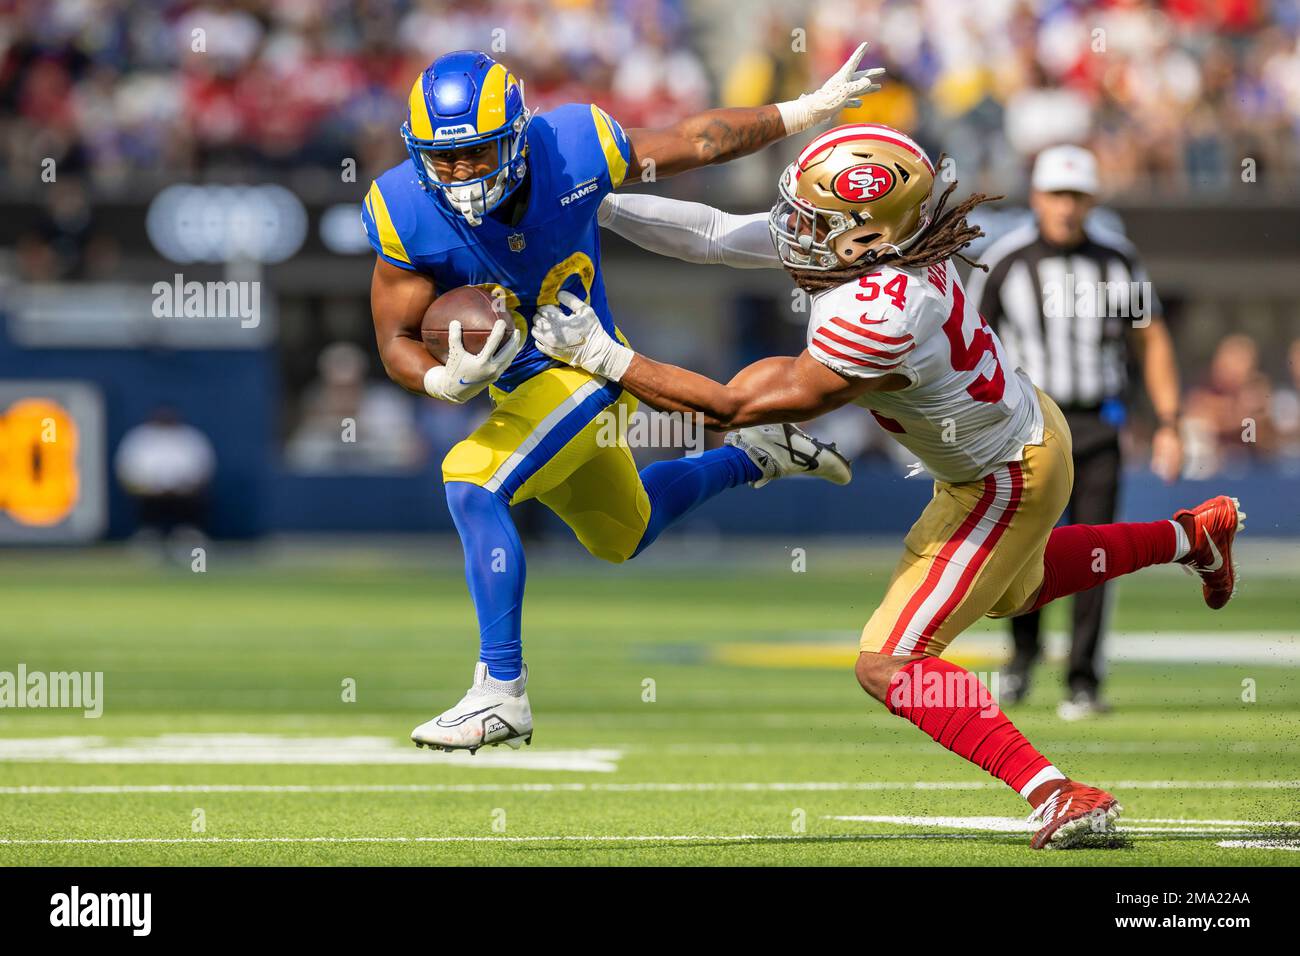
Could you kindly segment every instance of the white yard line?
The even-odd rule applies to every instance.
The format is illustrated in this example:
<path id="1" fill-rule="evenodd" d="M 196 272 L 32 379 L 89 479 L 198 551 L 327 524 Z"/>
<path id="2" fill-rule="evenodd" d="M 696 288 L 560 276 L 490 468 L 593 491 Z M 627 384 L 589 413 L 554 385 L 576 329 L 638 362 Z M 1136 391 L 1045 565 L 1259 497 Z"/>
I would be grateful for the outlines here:
<path id="1" fill-rule="evenodd" d="M 1226 848 L 1264 849 L 1275 850 L 1300 851 L 1300 842 L 1279 840 L 1227 840 L 1217 842 L 1216 846 Z"/>
<path id="2" fill-rule="evenodd" d="M 664 834 L 492 836 L 406 836 L 348 837 L 326 836 L 292 837 L 185 837 L 173 838 L 151 837 L 87 838 L 0 838 L 0 846 L 199 845 L 227 844 L 458 844 L 491 843 L 514 844 L 539 843 L 681 843 L 822 842 L 826 841 L 861 842 L 884 840 L 987 840 L 992 833 L 941 832 L 936 833 L 772 834 Z M 1163 833 L 1224 835 L 1224 830 L 1134 828 L 1119 831 L 1145 839 Z M 1219 841 L 1218 846 L 1232 847 L 1296 849 L 1300 846 L 1272 840 Z"/>
<path id="3" fill-rule="evenodd" d="M 787 842 L 836 840 L 859 841 L 882 839 L 965 839 L 980 838 L 981 834 L 836 834 L 814 835 L 752 834 L 673 834 L 669 835 L 589 835 L 503 836 L 285 837 L 103 838 L 5 839 L 0 839 L 0 846 L 15 845 L 29 846 L 38 845 L 232 844 L 259 844 L 454 843 L 620 842 L 737 842 L 776 841 Z"/>
<path id="4" fill-rule="evenodd" d="M 1042 824 L 1030 822 L 1026 817 L 885 815 L 829 815 L 822 818 L 839 822 L 861 822 L 908 826 L 977 830 L 989 832 L 1032 832 Z M 1241 835 L 1257 835 L 1262 828 L 1279 827 L 1300 827 L 1300 821 L 1274 822 L 1239 820 L 1184 820 L 1168 821 L 1141 818 L 1122 821 L 1117 827 L 1117 832 L 1123 834 L 1148 834 L 1171 833 L 1223 836 L 1233 835 L 1230 830 L 1246 830 Z M 1148 826 L 1133 824 L 1170 823 L 1179 825 Z"/>
<path id="5" fill-rule="evenodd" d="M 614 773 L 623 754 L 620 749 L 600 748 L 562 750 L 492 747 L 471 756 L 466 750 L 449 753 L 424 751 L 397 737 L 371 736 L 328 737 L 246 733 L 178 733 L 116 739 L 99 736 L 0 738 L 0 761 L 91 764 L 158 764 L 391 765 L 452 766 L 464 768 Z"/>
<path id="6" fill-rule="evenodd" d="M 934 742 L 917 741 L 911 743 L 863 741 L 833 744 L 808 742 L 777 744 L 722 742 L 656 745 L 622 742 L 608 744 L 629 754 L 646 755 L 732 757 L 791 754 L 804 755 L 860 755 L 870 753 L 934 753 Z M 1227 745 L 1219 741 L 1195 740 L 1134 741 L 1092 741 L 1042 738 L 1036 738 L 1036 745 L 1044 751 L 1063 751 L 1097 753 L 1251 754 L 1262 753 L 1286 754 L 1300 752 L 1300 743 L 1285 741 L 1239 741 Z"/>
<path id="7" fill-rule="evenodd" d="M 1128 822 L 1135 823 L 1180 825 L 1185 824 L 1196 824 L 1210 826 L 1243 826 L 1266 827 L 1300 827 L 1300 821 L 1277 821 L 1202 819 L 1172 818 L 1125 818 Z"/>
<path id="8" fill-rule="evenodd" d="M 1200 790 L 1225 790 L 1244 789 L 1248 790 L 1293 789 L 1300 788 L 1300 780 L 1262 780 L 1248 781 L 1226 780 L 1193 781 L 1185 780 L 1147 781 L 1119 780 L 1117 781 L 1101 781 L 1100 784 L 1111 790 L 1152 790 L 1175 789 Z"/>
<path id="9" fill-rule="evenodd" d="M 0 786 L 0 795 L 98 795 L 200 793 L 356 793 L 594 793 L 795 792 L 959 791 L 1000 790 L 1006 786 L 996 781 L 936 781 L 768 782 L 649 782 L 607 783 L 603 782 L 439 784 L 267 784 L 53 785 Z M 1300 789 L 1300 780 L 1210 781 L 1181 781 L 1154 780 L 1103 782 L 1105 786 L 1119 790 L 1219 789 Z"/>

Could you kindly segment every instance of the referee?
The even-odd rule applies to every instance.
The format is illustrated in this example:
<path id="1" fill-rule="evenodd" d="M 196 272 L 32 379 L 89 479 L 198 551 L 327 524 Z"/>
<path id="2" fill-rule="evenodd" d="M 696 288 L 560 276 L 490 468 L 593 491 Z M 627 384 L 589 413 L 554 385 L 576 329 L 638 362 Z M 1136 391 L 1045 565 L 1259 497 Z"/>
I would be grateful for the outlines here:
<path id="1" fill-rule="evenodd" d="M 1030 203 L 1035 220 L 990 244 L 982 258 L 989 272 L 974 270 L 967 291 L 985 318 L 994 325 L 1013 365 L 1018 365 L 1063 409 L 1072 433 L 1075 479 L 1066 517 L 1070 523 L 1101 524 L 1114 522 L 1121 465 L 1119 431 L 1125 417 L 1123 399 L 1130 348 L 1141 363 L 1145 386 L 1159 423 L 1153 442 L 1152 470 L 1168 483 L 1178 477 L 1182 462 L 1178 375 L 1171 339 L 1146 273 L 1130 243 L 1120 235 L 1084 223 L 1099 191 L 1095 157 L 1082 147 L 1063 145 L 1047 149 L 1037 157 L 1032 174 Z M 1108 710 L 1100 695 L 1100 648 L 1105 606 L 1104 584 L 1074 597 L 1072 639 L 1066 678 L 1067 696 L 1057 710 L 1062 719 L 1078 720 Z M 1032 667 L 1040 652 L 1040 613 L 1036 611 L 1011 620 L 1015 652 L 1002 677 L 1002 701 L 1015 704 L 1027 695 Z"/>

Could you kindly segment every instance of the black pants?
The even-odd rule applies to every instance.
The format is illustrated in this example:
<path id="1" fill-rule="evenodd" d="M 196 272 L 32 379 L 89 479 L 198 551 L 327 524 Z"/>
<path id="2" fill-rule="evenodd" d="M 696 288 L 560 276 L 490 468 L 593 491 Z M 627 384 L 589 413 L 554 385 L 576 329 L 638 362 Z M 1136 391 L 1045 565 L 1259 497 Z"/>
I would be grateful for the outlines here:
<path id="1" fill-rule="evenodd" d="M 1064 520 L 1073 524 L 1105 524 L 1114 522 L 1121 464 L 1118 432 L 1095 412 L 1065 412 L 1072 433 L 1075 480 Z M 1106 585 L 1102 584 L 1072 596 L 1072 634 L 1066 681 L 1071 694 L 1081 691 L 1095 692 L 1100 683 L 1099 668 Z M 1027 669 L 1040 654 L 1040 610 L 1011 619 L 1014 648 L 1013 668 Z"/>
<path id="2" fill-rule="evenodd" d="M 204 491 L 187 493 L 168 493 L 137 496 L 139 511 L 139 523 L 141 527 L 154 529 L 163 534 L 169 534 L 180 526 L 191 526 L 201 529 L 205 527 L 207 501 Z"/>

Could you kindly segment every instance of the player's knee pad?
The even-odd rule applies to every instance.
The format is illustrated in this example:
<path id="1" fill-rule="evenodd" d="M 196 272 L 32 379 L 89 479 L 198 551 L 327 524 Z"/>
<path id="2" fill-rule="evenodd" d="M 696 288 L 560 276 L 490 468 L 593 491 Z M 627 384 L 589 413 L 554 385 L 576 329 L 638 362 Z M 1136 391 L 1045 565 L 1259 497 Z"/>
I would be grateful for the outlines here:
<path id="1" fill-rule="evenodd" d="M 491 478 L 494 470 L 494 461 L 492 451 L 483 444 L 470 438 L 460 441 L 450 449 L 444 457 L 441 464 L 441 473 L 444 484 L 462 482 L 483 487 Z"/>

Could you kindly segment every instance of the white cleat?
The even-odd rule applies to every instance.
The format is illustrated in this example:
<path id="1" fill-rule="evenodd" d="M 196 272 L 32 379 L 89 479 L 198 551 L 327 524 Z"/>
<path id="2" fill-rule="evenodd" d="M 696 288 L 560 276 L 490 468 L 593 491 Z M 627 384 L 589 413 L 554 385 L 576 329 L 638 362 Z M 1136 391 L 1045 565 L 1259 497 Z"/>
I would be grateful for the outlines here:
<path id="1" fill-rule="evenodd" d="M 806 474 L 825 479 L 837 485 L 847 485 L 851 478 L 850 462 L 840 454 L 833 443 L 824 443 L 796 426 L 789 424 L 775 424 L 749 427 L 727 433 L 724 443 L 744 450 L 765 476 L 752 484 L 758 488 L 775 479 L 792 475 Z"/>
<path id="2" fill-rule="evenodd" d="M 476 666 L 473 685 L 458 704 L 412 731 L 411 738 L 417 746 L 448 751 L 467 748 L 472 754 L 483 746 L 493 746 L 504 743 L 516 750 L 521 743 L 531 744 L 533 729 L 531 712 L 526 690 L 528 671 L 526 664 L 515 681 L 499 681 L 489 676 L 486 664 L 479 662 Z"/>
<path id="3" fill-rule="evenodd" d="M 1081 691 L 1058 703 L 1057 714 L 1059 719 L 1070 722 L 1084 720 L 1106 714 L 1111 711 L 1111 706 L 1096 694 Z"/>

